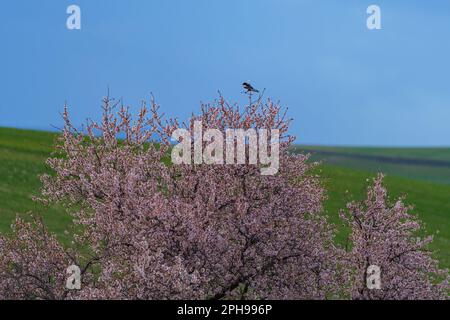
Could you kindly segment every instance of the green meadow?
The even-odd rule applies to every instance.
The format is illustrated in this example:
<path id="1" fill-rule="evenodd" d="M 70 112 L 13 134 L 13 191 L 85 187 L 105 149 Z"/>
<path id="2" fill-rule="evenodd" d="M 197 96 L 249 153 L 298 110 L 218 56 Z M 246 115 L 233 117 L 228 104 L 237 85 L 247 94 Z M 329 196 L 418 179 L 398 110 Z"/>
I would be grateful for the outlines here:
<path id="1" fill-rule="evenodd" d="M 71 221 L 61 208 L 55 206 L 49 207 L 45 207 L 31 198 L 34 196 L 39 195 L 40 185 L 39 175 L 50 171 L 45 165 L 45 161 L 51 153 L 56 134 L 47 132 L 0 128 L 0 232 L 8 232 L 13 221 L 17 215 L 23 215 L 29 212 L 40 214 L 50 229 L 58 235 L 63 242 L 65 241 L 64 232 Z"/>
<path id="2" fill-rule="evenodd" d="M 304 152 L 311 153 L 313 160 L 322 160 L 327 164 L 348 168 L 372 172 L 382 172 L 390 175 L 404 177 L 410 179 L 450 185 L 450 148 L 375 148 L 333 147 L 301 146 L 295 148 Z"/>
<path id="3" fill-rule="evenodd" d="M 425 224 L 428 233 L 436 235 L 432 247 L 443 267 L 450 267 L 450 164 L 450 149 L 436 148 L 335 148 L 304 146 L 298 146 L 297 151 L 312 153 L 312 159 L 322 161 L 321 165 L 318 169 L 328 196 L 324 209 L 331 222 L 335 223 L 338 231 L 336 237 L 337 242 L 345 243 L 347 231 L 341 226 L 338 217 L 339 209 L 344 208 L 348 201 L 364 199 L 369 181 L 380 171 L 387 174 L 386 183 L 392 199 L 406 195 L 406 202 L 414 206 L 414 213 L 418 215 Z M 50 171 L 45 164 L 45 159 L 50 155 L 56 134 L 47 132 L 0 128 L 0 232 L 9 233 L 11 223 L 17 214 L 22 215 L 28 212 L 40 213 L 49 228 L 58 235 L 62 242 L 68 241 L 63 232 L 70 226 L 70 219 L 61 207 L 56 206 L 46 207 L 32 200 L 32 195 L 38 195 L 40 187 L 39 175 Z"/>
<path id="4" fill-rule="evenodd" d="M 339 231 L 336 238 L 340 243 L 345 242 L 347 231 L 339 225 L 338 213 L 339 209 L 344 208 L 347 202 L 355 200 L 363 200 L 366 194 L 368 184 L 380 171 L 386 175 L 385 181 L 390 197 L 393 201 L 400 197 L 405 197 L 405 202 L 414 207 L 413 212 L 423 221 L 428 234 L 434 234 L 434 241 L 431 247 L 436 253 L 442 266 L 450 267 L 450 148 L 373 148 L 298 146 L 295 152 L 310 153 L 312 161 L 319 161 L 323 164 L 319 168 L 321 178 L 328 193 L 328 199 L 325 205 L 325 209 L 332 222 L 336 223 Z"/>

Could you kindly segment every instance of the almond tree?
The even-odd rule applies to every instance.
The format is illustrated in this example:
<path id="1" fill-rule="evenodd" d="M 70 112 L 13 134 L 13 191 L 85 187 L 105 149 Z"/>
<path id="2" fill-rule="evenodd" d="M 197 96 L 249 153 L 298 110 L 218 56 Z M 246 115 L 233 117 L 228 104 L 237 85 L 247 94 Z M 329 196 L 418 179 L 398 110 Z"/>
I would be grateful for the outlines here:
<path id="1" fill-rule="evenodd" d="M 354 273 L 353 276 L 351 298 L 356 299 L 448 299 L 448 270 L 439 270 L 437 261 L 433 259 L 427 245 L 432 241 L 432 236 L 421 238 L 420 234 L 424 231 L 417 217 L 408 212 L 413 208 L 405 206 L 401 198 L 391 205 L 389 201 L 386 189 L 382 186 L 383 176 L 380 174 L 375 181 L 373 186 L 368 189 L 367 198 L 363 203 L 348 203 L 348 212 L 341 211 L 341 217 L 351 228 L 350 240 L 352 248 L 349 256 Z M 367 287 L 368 268 L 374 265 L 380 267 L 380 289 L 371 288 Z"/>
<path id="2" fill-rule="evenodd" d="M 57 154 L 47 162 L 55 174 L 43 176 L 42 201 L 62 203 L 74 219 L 74 247 L 64 251 L 53 242 L 43 243 L 44 249 L 31 251 L 44 264 L 36 264 L 30 256 L 26 263 L 34 280 L 1 278 L 6 297 L 14 297 L 19 286 L 23 292 L 32 292 L 38 298 L 191 299 L 258 298 L 325 298 L 337 290 L 337 265 L 340 252 L 332 242 L 332 230 L 321 214 L 324 195 L 317 177 L 308 172 L 313 165 L 307 163 L 308 156 L 291 156 L 288 149 L 294 139 L 287 135 L 289 121 L 284 117 L 280 106 L 269 100 L 264 104 L 260 99 L 243 108 L 227 104 L 222 97 L 210 105 L 204 105 L 199 116 L 193 116 L 185 128 L 192 130 L 192 121 L 201 119 L 205 128 L 214 128 L 223 132 L 228 128 L 255 128 L 278 129 L 281 137 L 279 173 L 272 176 L 262 176 L 260 164 L 212 165 L 198 164 L 173 165 L 167 160 L 171 147 L 170 136 L 180 125 L 175 121 L 163 122 L 153 100 L 149 109 L 144 104 L 135 122 L 124 106 L 115 114 L 111 100 L 105 98 L 103 119 L 100 123 L 88 122 L 85 130 L 79 131 L 71 123 L 66 108 L 64 113 L 65 127 L 57 145 Z M 61 289 L 62 265 L 78 264 L 82 270 L 82 289 L 76 293 Z M 48 295 L 33 288 L 43 281 L 59 294 Z M 14 264 L 20 269 L 22 261 L 7 253 L 4 265 Z M 4 251 L 18 250 L 11 239 L 10 245 L 1 245 Z M 33 248 L 34 243 L 31 239 L 22 246 Z M 33 229 L 26 229 L 26 237 L 37 232 Z M 13 280 L 14 287 L 7 284 Z"/>
<path id="3" fill-rule="evenodd" d="M 27 222 L 22 219 L 17 218 L 13 225 L 12 235 L 8 236 L 0 236 L 0 299 L 63 299 L 67 297 L 68 293 L 65 289 L 66 268 L 71 264 L 70 258 L 65 252 L 54 236 L 47 231 L 41 220 L 36 217 L 32 216 L 32 220 Z"/>
<path id="4" fill-rule="evenodd" d="M 345 221 L 352 227 L 352 251 L 345 252 L 333 244 L 333 230 L 323 215 L 324 190 L 311 170 L 316 164 L 308 163 L 308 156 L 289 154 L 294 138 L 288 135 L 289 123 L 278 103 L 259 99 L 242 108 L 229 104 L 221 97 L 216 102 L 202 106 L 201 111 L 182 126 L 175 120 L 163 121 L 157 104 L 152 100 L 150 107 L 143 105 L 137 118 L 133 120 L 127 108 L 119 107 L 106 97 L 103 104 L 103 117 L 100 123 L 89 121 L 84 130 L 77 130 L 71 122 L 66 107 L 63 116 L 66 126 L 58 139 L 54 156 L 47 161 L 54 174 L 42 176 L 43 187 L 40 202 L 62 204 L 73 219 L 73 243 L 67 247 L 62 247 L 37 218 L 29 222 L 17 218 L 11 235 L 0 236 L 0 299 L 10 299 L 311 299 L 339 298 L 370 299 L 403 299 L 446 298 L 448 272 L 440 271 L 426 248 L 429 239 L 422 240 L 415 237 L 421 226 L 400 200 L 394 205 L 389 204 L 380 177 L 369 191 L 367 200 L 364 204 L 352 203 Z M 216 129 L 223 134 L 228 128 L 249 129 L 278 129 L 281 137 L 279 172 L 274 175 L 261 175 L 262 164 L 249 164 L 250 148 L 245 151 L 245 164 L 174 164 L 170 162 L 171 136 L 176 129 L 183 127 L 193 135 L 195 121 L 201 121 L 203 129 Z M 373 264 L 381 266 L 382 290 L 375 291 L 366 289 L 367 267 Z M 82 290 L 67 290 L 66 285 L 66 268 L 76 264 L 82 273 Z M 203 141 L 202 150 L 208 146 Z"/>

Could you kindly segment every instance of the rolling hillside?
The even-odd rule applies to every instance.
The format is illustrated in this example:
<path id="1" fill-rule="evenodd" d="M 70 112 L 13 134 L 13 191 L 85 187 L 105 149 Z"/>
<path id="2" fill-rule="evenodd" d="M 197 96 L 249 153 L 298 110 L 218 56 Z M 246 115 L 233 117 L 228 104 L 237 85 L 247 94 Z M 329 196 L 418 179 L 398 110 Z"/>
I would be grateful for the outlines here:
<path id="1" fill-rule="evenodd" d="M 450 185 L 450 148 L 373 148 L 329 147 L 299 146 L 295 150 L 311 153 L 314 160 L 323 160 L 328 164 L 354 169 L 358 169 L 373 172 L 381 172 L 412 179 Z"/>
<path id="2" fill-rule="evenodd" d="M 54 207 L 46 208 L 32 200 L 31 196 L 39 194 L 40 182 L 39 175 L 46 172 L 45 160 L 51 152 L 53 143 L 56 136 L 54 133 L 35 131 L 0 128 L 0 232 L 7 232 L 10 228 L 11 223 L 17 214 L 32 212 L 41 214 L 48 226 L 64 240 L 64 231 L 71 221 L 61 208 Z"/>
<path id="3" fill-rule="evenodd" d="M 308 152 L 313 151 L 315 160 L 320 159 L 324 161 L 319 169 L 323 183 L 328 191 L 328 199 L 325 205 L 325 209 L 331 221 L 337 224 L 338 229 L 337 240 L 343 242 L 347 232 L 339 225 L 338 212 L 340 208 L 344 208 L 347 201 L 364 199 L 368 178 L 375 176 L 375 172 L 379 169 L 388 173 L 386 181 L 392 196 L 397 197 L 406 193 L 408 203 L 415 205 L 415 211 L 426 224 L 428 231 L 436 235 L 432 248 L 436 250 L 442 266 L 450 267 L 450 168 L 443 166 L 433 167 L 426 161 L 450 162 L 450 149 L 381 149 L 359 148 L 332 148 L 298 147 Z M 22 214 L 30 211 L 42 214 L 49 228 L 58 235 L 63 242 L 65 241 L 64 231 L 70 223 L 70 218 L 57 206 L 46 208 L 32 201 L 31 196 L 39 193 L 40 186 L 39 175 L 49 170 L 43 163 L 51 152 L 55 134 L 46 132 L 0 128 L 0 232 L 8 232 L 10 225 L 16 214 Z M 379 161 L 384 157 L 407 159 L 399 162 Z M 423 160 L 420 164 L 407 162 L 412 159 Z M 323 149 L 332 153 L 318 153 Z M 355 154 L 363 155 L 355 158 Z"/>

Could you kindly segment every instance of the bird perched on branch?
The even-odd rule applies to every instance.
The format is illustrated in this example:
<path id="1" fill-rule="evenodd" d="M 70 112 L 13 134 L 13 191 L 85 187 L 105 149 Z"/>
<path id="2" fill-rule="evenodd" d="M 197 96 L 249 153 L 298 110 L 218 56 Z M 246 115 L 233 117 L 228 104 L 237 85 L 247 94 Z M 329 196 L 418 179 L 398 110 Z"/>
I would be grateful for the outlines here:
<path id="1" fill-rule="evenodd" d="M 247 93 L 251 93 L 253 92 L 258 93 L 260 92 L 256 89 L 252 87 L 252 85 L 247 82 L 243 82 L 243 84 L 242 84 L 244 88 L 247 92 Z"/>

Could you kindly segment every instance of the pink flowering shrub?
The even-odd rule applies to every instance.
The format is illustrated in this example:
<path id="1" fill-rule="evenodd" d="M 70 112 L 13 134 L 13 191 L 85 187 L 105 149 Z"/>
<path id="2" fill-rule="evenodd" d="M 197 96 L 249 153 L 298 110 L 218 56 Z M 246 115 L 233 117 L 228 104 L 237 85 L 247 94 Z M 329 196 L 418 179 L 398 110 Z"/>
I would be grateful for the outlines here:
<path id="1" fill-rule="evenodd" d="M 380 174 L 368 191 L 367 198 L 364 203 L 348 203 L 348 213 L 342 212 L 341 216 L 352 229 L 350 238 L 352 247 L 349 257 L 351 261 L 350 265 L 353 272 L 351 298 L 356 299 L 448 299 L 448 270 L 439 270 L 437 261 L 433 259 L 427 245 L 432 241 L 432 237 L 421 238 L 418 233 L 422 230 L 419 220 L 408 212 L 412 209 L 404 204 L 401 199 L 392 204 L 388 201 L 386 189 L 382 186 L 383 176 Z M 380 290 L 367 288 L 367 270 L 370 265 L 377 265 L 380 269 L 381 283 Z"/>
<path id="2" fill-rule="evenodd" d="M 26 222 L 18 217 L 13 225 L 13 233 L 10 237 L 0 236 L 0 299 L 63 299 L 69 294 L 65 290 L 66 268 L 71 264 L 69 257 L 65 254 L 63 249 L 54 236 L 50 235 L 44 226 L 41 220 L 34 217 L 31 222 Z"/>

